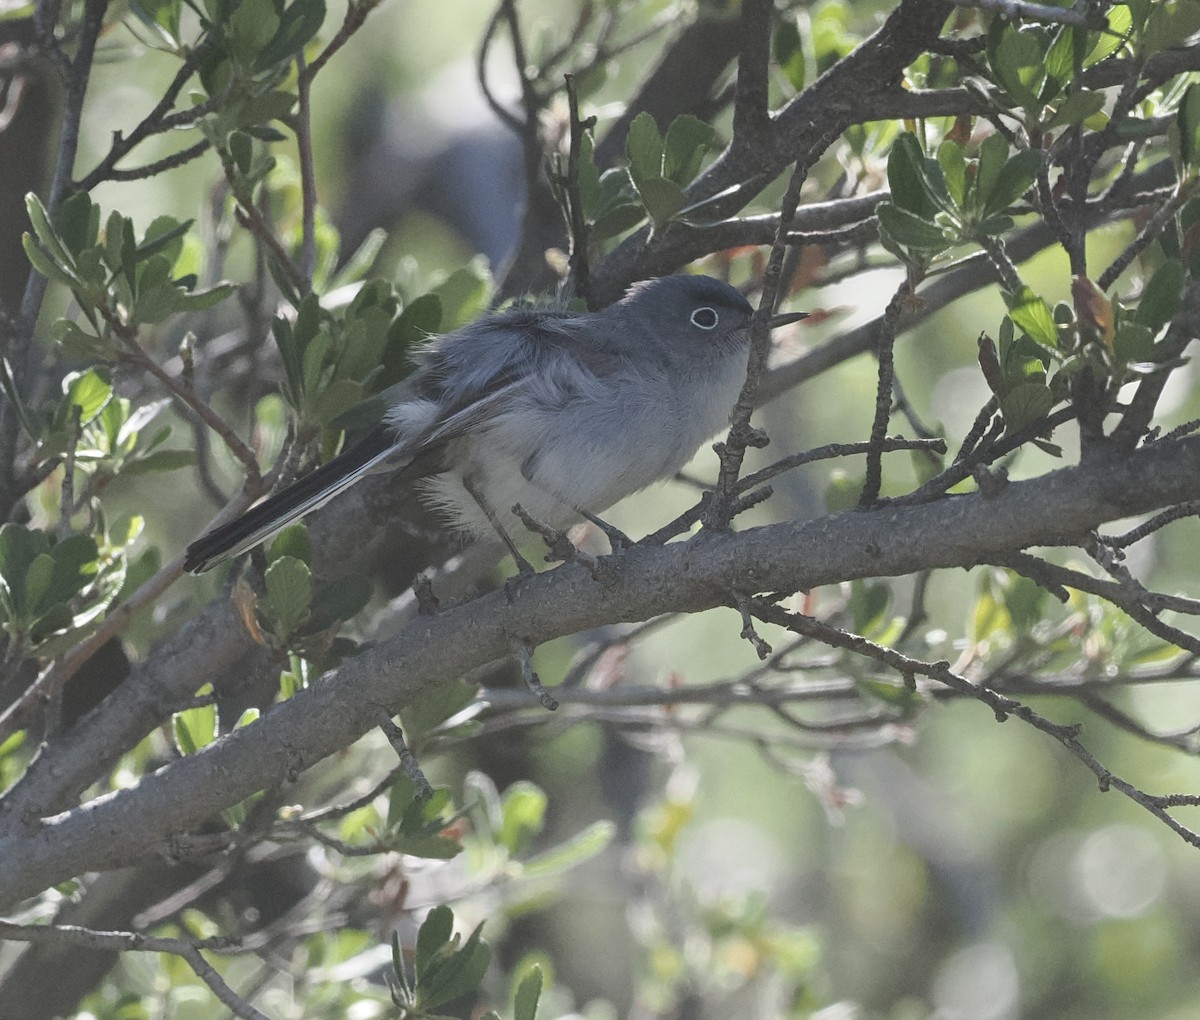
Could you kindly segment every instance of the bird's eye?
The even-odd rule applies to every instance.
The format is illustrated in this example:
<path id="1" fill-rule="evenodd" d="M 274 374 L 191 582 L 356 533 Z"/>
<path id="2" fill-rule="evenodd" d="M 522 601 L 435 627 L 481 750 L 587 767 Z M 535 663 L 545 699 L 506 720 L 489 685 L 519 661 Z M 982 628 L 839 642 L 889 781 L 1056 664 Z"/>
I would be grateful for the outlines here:
<path id="1" fill-rule="evenodd" d="M 708 331 L 715 329 L 719 321 L 719 317 L 717 313 L 713 308 L 707 306 L 703 306 L 694 310 L 690 317 L 690 322 L 695 326 L 701 329 Z"/>

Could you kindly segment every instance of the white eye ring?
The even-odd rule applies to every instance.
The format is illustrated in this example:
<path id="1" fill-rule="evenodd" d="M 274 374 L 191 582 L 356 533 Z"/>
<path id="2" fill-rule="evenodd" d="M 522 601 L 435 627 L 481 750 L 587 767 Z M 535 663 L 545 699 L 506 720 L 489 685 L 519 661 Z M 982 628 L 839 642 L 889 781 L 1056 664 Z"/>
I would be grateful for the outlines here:
<path id="1" fill-rule="evenodd" d="M 709 331 L 715 329 L 719 322 L 719 316 L 715 309 L 708 306 L 703 306 L 694 310 L 690 317 L 691 324 L 702 330 Z"/>

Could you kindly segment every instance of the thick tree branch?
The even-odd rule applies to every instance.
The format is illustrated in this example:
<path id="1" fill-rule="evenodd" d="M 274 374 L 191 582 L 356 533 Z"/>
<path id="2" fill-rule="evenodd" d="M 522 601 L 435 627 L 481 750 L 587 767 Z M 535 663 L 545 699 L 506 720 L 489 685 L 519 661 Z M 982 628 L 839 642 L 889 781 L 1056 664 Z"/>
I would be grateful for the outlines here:
<path id="1" fill-rule="evenodd" d="M 1161 442 L 1120 457 L 1103 457 L 1029 481 L 1012 482 L 994 493 L 950 497 L 925 506 L 842 512 L 805 523 L 785 523 L 736 533 L 708 533 L 680 544 L 636 548 L 615 559 L 607 583 L 597 583 L 583 566 L 570 564 L 418 622 L 331 672 L 251 724 L 145 778 L 136 787 L 107 794 L 84 805 L 41 820 L 30 816 L 39 806 L 26 800 L 24 818 L 5 817 L 0 846 L 6 869 L 0 880 L 0 904 L 9 906 L 79 872 L 123 867 L 147 856 L 175 852 L 176 837 L 260 789 L 286 783 L 377 725 L 380 709 L 396 713 L 423 691 L 449 682 L 508 653 L 511 633 L 520 633 L 534 643 L 606 624 L 645 619 L 667 612 L 697 612 L 727 604 L 730 590 L 793 591 L 856 578 L 901 575 L 937 567 L 967 567 L 1037 545 L 1075 544 L 1100 524 L 1200 497 L 1200 437 Z"/>

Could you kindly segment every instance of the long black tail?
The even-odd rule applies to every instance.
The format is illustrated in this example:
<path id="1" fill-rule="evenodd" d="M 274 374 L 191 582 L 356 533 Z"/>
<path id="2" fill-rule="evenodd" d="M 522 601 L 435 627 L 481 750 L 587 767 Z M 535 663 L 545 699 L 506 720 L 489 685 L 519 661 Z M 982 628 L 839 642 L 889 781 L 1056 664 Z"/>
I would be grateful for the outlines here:
<path id="1" fill-rule="evenodd" d="M 205 534 L 188 546 L 185 555 L 185 569 L 193 573 L 200 573 L 251 548 L 285 526 L 314 510 L 356 482 L 375 467 L 392 456 L 402 455 L 393 430 L 382 424 L 354 446 L 311 473 L 253 507 L 240 517 Z"/>

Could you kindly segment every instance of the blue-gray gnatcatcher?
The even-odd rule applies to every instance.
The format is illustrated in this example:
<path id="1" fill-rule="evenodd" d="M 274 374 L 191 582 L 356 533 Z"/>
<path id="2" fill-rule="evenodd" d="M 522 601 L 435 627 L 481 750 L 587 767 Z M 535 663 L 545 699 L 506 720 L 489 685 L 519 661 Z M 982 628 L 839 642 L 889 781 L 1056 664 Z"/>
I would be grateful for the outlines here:
<path id="1" fill-rule="evenodd" d="M 634 285 L 620 301 L 594 314 L 557 310 L 511 310 L 490 315 L 430 342 L 416 356 L 419 367 L 375 431 L 347 451 L 234 520 L 202 536 L 186 549 L 185 568 L 196 573 L 249 549 L 374 471 L 395 470 L 401 480 L 418 480 L 426 500 L 442 510 L 454 525 L 479 537 L 495 532 L 512 548 L 504 531 L 520 524 L 510 509 L 517 504 L 539 521 L 557 529 L 604 510 L 631 493 L 678 473 L 703 443 L 725 425 L 745 377 L 752 306 L 734 287 L 707 276 L 675 275 Z M 802 319 L 803 312 L 773 317 L 771 327 Z"/>

